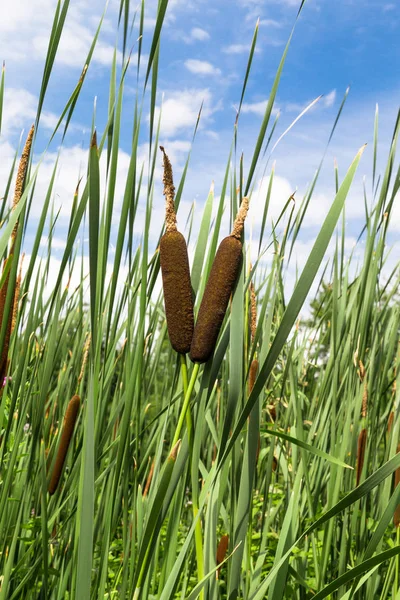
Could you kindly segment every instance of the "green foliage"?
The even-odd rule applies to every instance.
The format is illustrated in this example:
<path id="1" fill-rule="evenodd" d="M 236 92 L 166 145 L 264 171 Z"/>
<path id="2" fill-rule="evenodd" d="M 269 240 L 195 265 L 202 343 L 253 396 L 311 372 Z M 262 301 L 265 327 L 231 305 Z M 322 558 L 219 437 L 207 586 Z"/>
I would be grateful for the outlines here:
<path id="1" fill-rule="evenodd" d="M 284 279 L 320 171 L 296 213 L 289 198 L 268 240 L 269 255 L 262 250 L 268 230 L 271 188 L 266 195 L 262 218 L 253 231 L 260 231 L 257 262 L 251 267 L 245 242 L 243 267 L 212 358 L 202 367 L 180 360 L 169 344 L 162 294 L 158 294 L 159 254 L 150 237 L 160 122 L 155 123 L 159 56 L 162 51 L 162 26 L 169 2 L 160 3 L 143 87 L 139 76 L 133 112 L 131 159 L 124 192 L 111 275 L 108 270 L 119 144 L 125 77 L 130 65 L 124 51 L 119 82 L 115 52 L 112 68 L 107 121 L 103 133 L 93 137 L 85 178 L 77 188 L 60 269 L 54 284 L 50 284 L 51 235 L 48 256 L 41 261 L 37 252 L 46 223 L 53 230 L 54 218 L 48 215 L 56 169 L 52 175 L 21 288 L 17 323 L 10 340 L 8 373 L 0 397 L 0 600 L 123 598 L 168 600 L 186 598 L 262 600 L 327 598 L 395 599 L 399 581 L 400 531 L 391 522 L 399 501 L 400 487 L 393 489 L 393 474 L 400 466 L 397 448 L 400 433 L 399 264 L 387 273 L 387 239 L 398 178 L 394 166 L 399 123 L 395 127 L 385 170 L 365 219 L 357 258 L 344 256 L 345 219 L 340 231 L 337 226 L 363 152 L 354 148 L 355 157 L 342 181 L 290 298 Z M 233 217 L 245 191 L 250 193 L 262 163 L 261 148 L 270 142 L 277 124 L 269 121 L 289 46 L 288 42 L 275 78 L 246 178 L 231 165 L 236 141 L 236 122 L 224 177 L 217 206 L 211 189 L 202 212 L 195 208 L 192 221 L 200 224 L 195 245 L 192 281 L 198 310 L 217 247 L 225 204 L 229 203 Z M 60 484 L 53 497 L 46 493 L 68 402 L 77 393 L 82 403 Z M 19 206 L 9 213 L 3 205 L 0 253 L 4 257 L 17 218 L 23 231 L 34 193 L 38 168 L 29 171 Z M 67 1 L 57 4 L 40 94 L 39 120 L 69 5 Z M 139 137 L 149 125 L 141 122 L 143 99 L 150 100 L 151 110 L 149 163 L 145 168 L 137 162 Z M 357 440 L 362 428 L 367 429 L 367 445 L 360 485 L 356 488 Z M 126 50 L 132 18 L 129 1 L 121 0 L 120 25 Z M 75 243 L 89 231 L 89 277 L 83 271 Z M 254 281 L 258 305 L 257 329 L 250 337 L 249 281 Z M 61 113 L 68 130 L 87 68 Z M 247 389 L 248 369 L 255 356 L 261 366 L 252 392 Z M 217 545 L 224 534 L 230 539 L 225 562 L 216 565 Z M 240 102 L 244 99 L 257 39 L 256 26 Z M 141 244 L 136 244 L 134 233 L 140 210 L 146 219 Z M 189 167 L 190 152 L 176 192 L 177 210 Z M 378 117 L 375 121 L 373 178 L 377 177 Z M 334 235 L 337 240 L 327 273 L 325 253 Z M 107 157 L 107 188 L 103 191 L 102 155 Z M 82 275 L 75 290 L 66 282 L 77 271 Z M 81 57 L 89 69 L 101 22 L 88 57 Z M 0 126 L 5 82 L 3 71 L 0 83 Z M 15 164 L 0 196 L 8 195 Z M 140 16 L 141 33 L 145 36 L 143 3 Z M 325 274 L 311 297 L 321 267 Z M 303 307 L 310 307 L 310 317 L 300 319 Z"/>

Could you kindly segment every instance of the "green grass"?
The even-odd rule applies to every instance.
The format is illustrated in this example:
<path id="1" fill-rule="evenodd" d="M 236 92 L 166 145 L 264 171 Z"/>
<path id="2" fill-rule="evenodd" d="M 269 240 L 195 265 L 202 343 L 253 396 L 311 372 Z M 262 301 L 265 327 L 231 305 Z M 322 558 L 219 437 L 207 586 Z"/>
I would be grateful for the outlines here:
<path id="1" fill-rule="evenodd" d="M 395 155 L 400 123 L 395 126 L 383 174 L 378 174 L 378 111 L 375 118 L 372 176 L 374 196 L 366 195 L 365 222 L 360 225 L 362 240 L 348 259 L 345 255 L 346 224 L 344 206 L 358 168 L 367 168 L 357 147 L 343 178 L 335 168 L 336 195 L 290 298 L 284 281 L 324 159 L 304 199 L 288 200 L 277 223 L 270 227 L 270 186 L 259 223 L 258 260 L 251 267 L 245 226 L 243 267 L 212 360 L 199 367 L 179 358 L 169 345 L 160 282 L 159 254 L 146 233 L 152 225 L 156 163 L 160 165 L 159 122 L 155 121 L 160 40 L 168 0 L 160 2 L 144 79 L 139 78 L 133 105 L 131 155 L 116 239 L 112 230 L 125 76 L 129 69 L 141 70 L 142 42 L 140 38 L 137 66 L 132 64 L 125 50 L 121 72 L 115 55 L 111 69 L 107 124 L 98 133 L 94 111 L 86 176 L 77 184 L 60 271 L 53 287 L 47 284 L 56 216 L 51 206 L 56 164 L 37 224 L 33 249 L 23 271 L 16 326 L 10 339 L 8 375 L 0 397 L 0 599 L 180 599 L 187 598 L 263 600 L 327 598 L 398 599 L 400 547 L 392 516 L 400 500 L 400 488 L 393 489 L 393 473 L 400 467 L 399 442 L 400 346 L 399 263 L 389 273 L 387 240 L 395 197 L 400 185 Z M 233 130 L 224 179 L 214 184 L 222 191 L 216 205 L 213 185 L 202 209 L 191 214 L 199 223 L 191 273 L 197 312 L 220 237 L 227 235 L 221 218 L 225 206 L 233 219 L 244 194 L 252 194 L 255 178 L 266 166 L 262 149 L 274 140 L 275 125 L 270 118 L 290 42 L 290 38 L 274 81 L 248 172 L 234 168 L 237 128 Z M 17 252 L 7 264 L 11 280 L 3 319 L 12 308 L 13 286 L 35 195 L 35 183 L 41 164 L 30 166 L 19 205 L 10 212 L 11 182 L 19 161 L 17 156 L 7 181 L 0 182 L 1 212 L 0 255 L 6 259 L 13 226 L 19 221 Z M 60 484 L 53 497 L 46 492 L 68 401 L 79 393 L 82 403 Z M 67 1 L 58 3 L 43 74 L 36 125 L 40 125 L 40 116 L 69 5 Z M 88 57 L 82 57 L 82 76 L 66 102 L 49 144 L 59 129 L 68 130 L 101 27 L 100 23 Z M 367 443 L 360 485 L 356 487 L 357 443 L 361 428 L 367 428 Z M 120 27 L 124 50 L 133 15 L 127 2 L 121 0 Z M 250 281 L 254 281 L 259 313 L 254 341 L 250 334 Z M 76 243 L 87 229 L 89 233 L 89 277 L 84 271 Z M 148 165 L 137 161 L 139 136 L 150 129 Z M 217 578 L 216 554 L 219 539 L 228 533 L 230 546 Z M 174 198 L 177 210 L 190 169 L 190 151 Z M 239 105 L 245 97 L 258 33 L 256 26 Z M 253 390 L 248 394 L 247 380 L 251 362 L 256 355 L 260 366 Z M 144 211 L 146 224 L 140 245 L 134 241 L 139 208 Z M 40 239 L 50 230 L 48 256 L 39 257 Z M 6 80 L 3 69 L 0 82 L 0 128 Z M 65 286 L 65 282 L 77 270 L 81 275 L 78 287 Z M 145 7 L 143 1 L 137 17 L 142 34 Z M 368 394 L 366 416 L 360 416 L 364 394 Z M 347 91 L 332 128 L 332 137 L 347 96 Z M 141 119 L 150 104 L 150 127 Z M 298 315 L 307 304 L 310 308 L 307 320 Z M 99 165 L 106 156 L 107 182 Z M 274 250 L 270 263 L 264 259 L 267 247 Z M 113 259 L 109 253 L 110 239 L 116 245 Z M 329 246 L 334 249 L 329 263 L 325 255 Z M 107 279 L 107 266 L 113 260 L 112 275 Z"/>

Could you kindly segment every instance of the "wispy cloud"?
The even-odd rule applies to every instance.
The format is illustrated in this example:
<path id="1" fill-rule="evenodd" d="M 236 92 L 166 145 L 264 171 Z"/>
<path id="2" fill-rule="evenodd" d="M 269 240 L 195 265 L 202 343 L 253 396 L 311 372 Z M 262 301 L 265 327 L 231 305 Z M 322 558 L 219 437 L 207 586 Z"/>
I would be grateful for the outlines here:
<path id="1" fill-rule="evenodd" d="M 222 49 L 223 53 L 228 54 L 236 54 L 249 53 L 251 45 L 247 44 L 232 44 L 228 46 L 227 46 Z M 256 48 L 256 51 L 260 51 L 260 50 Z"/>
<path id="2" fill-rule="evenodd" d="M 210 117 L 218 108 L 218 104 L 214 104 L 212 94 L 208 88 L 199 89 L 197 88 L 188 88 L 190 89 L 177 90 L 170 92 L 165 92 L 165 98 L 162 105 L 161 124 L 160 136 L 171 137 L 186 130 L 192 131 L 194 129 L 200 108 L 202 105 L 201 125 L 206 125 Z M 156 108 L 156 121 L 157 121 L 160 109 Z"/>
<path id="3" fill-rule="evenodd" d="M 27 2 L 20 0 L 15 0 L 7 3 L 2 10 L 2 18 L 0 22 L 0 57 L 10 64 L 17 62 L 23 62 L 31 66 L 33 61 L 42 61 L 46 55 L 54 12 L 54 0 L 31 0 Z M 69 66 L 83 67 L 82 62 L 89 50 L 99 20 L 104 8 L 103 0 L 83 0 L 74 5 L 69 12 L 65 25 L 56 59 L 57 63 Z M 102 65 L 107 65 L 111 63 L 114 47 L 112 43 L 107 43 L 101 34 L 92 60 Z"/>
<path id="4" fill-rule="evenodd" d="M 260 116 L 264 116 L 267 105 L 268 99 L 257 102 L 249 103 L 243 103 L 242 108 L 242 113 L 247 113 L 254 114 Z M 273 107 L 272 114 L 275 115 L 280 111 L 277 107 Z"/>
<path id="5" fill-rule="evenodd" d="M 210 63 L 209 62 L 196 59 L 187 59 L 184 64 L 187 69 L 192 73 L 199 75 L 206 76 L 210 75 L 213 76 L 217 76 L 221 75 L 221 70 Z"/>
<path id="6" fill-rule="evenodd" d="M 210 37 L 209 33 L 205 30 L 201 28 L 197 27 L 193 28 L 192 27 L 190 34 L 189 39 L 193 41 L 205 41 L 210 39 Z"/>
<path id="7" fill-rule="evenodd" d="M 283 26 L 282 25 L 279 21 L 272 19 L 261 19 L 260 22 L 260 26 L 262 26 L 274 28 L 280 28 Z"/>
<path id="8" fill-rule="evenodd" d="M 325 108 L 329 108 L 333 106 L 335 102 L 336 98 L 336 89 L 333 89 L 332 91 L 322 97 L 320 101 L 315 105 L 315 108 L 320 107 Z M 287 112 L 301 112 L 314 100 L 307 100 L 309 101 L 298 103 L 300 102 L 287 102 L 284 106 L 284 110 Z"/>

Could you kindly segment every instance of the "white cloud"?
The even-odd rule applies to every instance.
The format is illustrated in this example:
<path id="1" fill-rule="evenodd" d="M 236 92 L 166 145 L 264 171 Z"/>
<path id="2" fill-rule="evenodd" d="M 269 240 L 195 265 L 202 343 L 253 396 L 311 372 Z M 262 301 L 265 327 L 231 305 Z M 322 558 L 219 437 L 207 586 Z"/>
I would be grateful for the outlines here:
<path id="1" fill-rule="evenodd" d="M 209 33 L 205 30 L 201 28 L 197 27 L 193 28 L 190 33 L 191 40 L 204 41 L 211 39 Z"/>
<path id="2" fill-rule="evenodd" d="M 23 62 L 31 68 L 34 61 L 43 61 L 47 51 L 55 8 L 54 0 L 14 0 L 2 6 L 2 17 L 0 21 L 0 58 L 9 63 Z M 70 7 L 62 35 L 55 63 L 82 68 L 91 43 L 105 5 L 104 0 L 82 0 Z M 101 32 L 92 60 L 102 65 L 111 63 L 113 44 L 105 41 Z M 113 33 L 108 20 L 105 29 Z M 111 3 L 112 7 L 109 12 L 115 11 L 115 3 Z"/>
<path id="3" fill-rule="evenodd" d="M 250 49 L 250 45 L 248 44 L 233 44 L 223 48 L 222 51 L 227 54 L 236 54 L 249 53 Z"/>
<path id="4" fill-rule="evenodd" d="M 336 98 L 336 89 L 333 89 L 327 94 L 322 97 L 320 101 L 315 104 L 310 110 L 314 110 L 318 108 L 318 107 L 329 108 L 334 105 Z M 293 102 L 287 102 L 284 107 L 287 112 L 295 112 L 299 113 L 306 109 L 311 103 L 314 99 L 303 103 Z"/>
<path id="5" fill-rule="evenodd" d="M 246 114 L 247 113 L 255 114 L 259 116 L 264 116 L 265 112 L 268 103 L 268 99 L 257 102 L 251 103 L 242 103 L 242 112 Z M 272 111 L 272 115 L 278 115 L 279 109 L 274 107 Z"/>
<path id="6" fill-rule="evenodd" d="M 184 130 L 193 131 L 195 126 L 200 108 L 203 102 L 203 107 L 201 117 L 201 124 L 207 123 L 209 118 L 218 107 L 212 105 L 212 94 L 208 88 L 202 89 L 192 89 L 194 88 L 165 93 L 165 99 L 162 106 L 161 125 L 161 137 L 170 137 Z M 156 108 L 156 122 L 159 115 L 159 108 Z"/>
<path id="7" fill-rule="evenodd" d="M 184 62 L 186 68 L 191 72 L 195 74 L 205 76 L 209 75 L 213 76 L 217 76 L 221 75 L 221 70 L 210 63 L 209 62 L 195 59 L 189 59 Z"/>
<path id="8" fill-rule="evenodd" d="M 336 98 L 336 89 L 333 89 L 332 91 L 323 97 L 323 102 L 324 106 L 328 108 L 332 106 L 335 102 Z"/>
<path id="9" fill-rule="evenodd" d="M 261 20 L 260 21 L 260 25 L 263 26 L 274 28 L 281 28 L 281 23 L 275 20 L 271 19 L 263 19 Z"/>
<path id="10" fill-rule="evenodd" d="M 38 99 L 35 95 L 24 89 L 12 88 L 6 87 L 4 97 L 2 124 L 2 135 L 7 136 L 16 132 L 18 133 L 28 124 L 32 124 L 36 118 Z M 44 111 L 42 114 L 41 124 L 47 128 L 52 129 L 54 128 L 58 120 L 57 116 L 53 113 Z"/>

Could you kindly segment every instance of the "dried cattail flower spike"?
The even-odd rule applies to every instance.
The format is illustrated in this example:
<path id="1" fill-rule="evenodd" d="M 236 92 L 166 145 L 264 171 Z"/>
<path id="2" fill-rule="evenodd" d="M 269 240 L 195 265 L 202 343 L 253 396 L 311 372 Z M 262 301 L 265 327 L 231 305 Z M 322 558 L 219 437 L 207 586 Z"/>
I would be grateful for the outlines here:
<path id="1" fill-rule="evenodd" d="M 59 446 L 54 467 L 48 489 L 49 494 L 53 495 L 57 489 L 72 436 L 78 415 L 80 404 L 80 397 L 76 394 L 69 402 L 67 407 Z"/>
<path id="2" fill-rule="evenodd" d="M 360 482 L 362 472 L 364 463 L 367 438 L 367 431 L 365 427 L 360 432 L 358 440 L 357 457 L 356 480 L 356 486 L 358 486 Z"/>
<path id="3" fill-rule="evenodd" d="M 160 262 L 163 282 L 164 300 L 168 332 L 172 347 L 179 353 L 184 354 L 189 351 L 192 339 L 194 326 L 193 305 L 193 298 L 190 277 L 190 272 L 187 247 L 184 237 L 176 228 L 176 215 L 174 205 L 174 189 L 171 163 L 162 146 L 160 147 L 163 153 L 164 173 L 164 193 L 166 200 L 166 232 L 160 240 Z"/>
<path id="4" fill-rule="evenodd" d="M 218 248 L 205 289 L 201 303 L 190 349 L 190 357 L 193 362 L 204 363 L 210 358 L 215 348 L 216 343 L 229 301 L 230 297 L 234 290 L 240 271 L 242 263 L 242 250 L 241 235 L 249 204 L 248 200 L 245 196 L 238 212 L 231 235 L 223 239 Z"/>
<path id="5" fill-rule="evenodd" d="M 34 130 L 34 126 L 32 125 L 26 140 L 21 157 L 18 169 L 14 194 L 12 210 L 15 210 L 22 196 L 29 160 L 33 140 Z M 0 379 L 3 379 L 7 371 L 7 362 L 9 345 L 13 322 L 17 318 L 14 314 L 14 307 L 16 290 L 14 287 L 11 307 L 8 315 L 4 341 L 0 359 Z M 0 331 L 3 324 L 7 296 L 10 279 L 10 270 L 0 290 Z M 7 258 L 4 264 L 3 273 L 7 267 L 8 260 L 17 260 L 14 256 L 19 223 L 18 219 L 12 231 L 10 250 Z"/>

